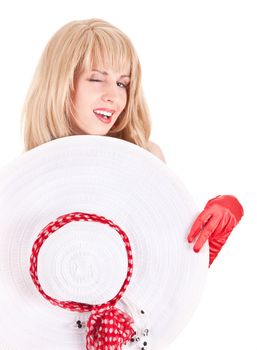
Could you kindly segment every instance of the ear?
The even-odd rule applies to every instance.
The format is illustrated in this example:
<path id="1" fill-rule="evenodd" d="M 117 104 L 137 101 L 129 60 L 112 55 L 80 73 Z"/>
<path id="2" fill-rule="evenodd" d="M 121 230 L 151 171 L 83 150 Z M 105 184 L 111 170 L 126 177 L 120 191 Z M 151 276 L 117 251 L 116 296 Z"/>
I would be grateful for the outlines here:
<path id="1" fill-rule="evenodd" d="M 148 150 L 149 151 L 165 163 L 166 163 L 164 155 L 160 147 L 155 143 L 151 141 L 149 141 L 148 144 L 147 148 Z"/>

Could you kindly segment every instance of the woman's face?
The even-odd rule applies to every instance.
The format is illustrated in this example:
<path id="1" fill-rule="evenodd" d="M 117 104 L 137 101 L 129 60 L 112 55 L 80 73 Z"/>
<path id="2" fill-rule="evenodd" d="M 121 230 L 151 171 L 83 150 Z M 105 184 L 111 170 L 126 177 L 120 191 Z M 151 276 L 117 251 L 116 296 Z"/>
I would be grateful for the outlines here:
<path id="1" fill-rule="evenodd" d="M 108 66 L 101 67 L 97 66 L 92 68 L 92 71 L 82 72 L 77 78 L 74 98 L 75 114 L 73 121 L 74 126 L 86 134 L 97 135 L 106 135 L 112 127 L 121 113 L 125 108 L 127 100 L 127 91 L 130 80 L 128 72 L 115 72 Z"/>

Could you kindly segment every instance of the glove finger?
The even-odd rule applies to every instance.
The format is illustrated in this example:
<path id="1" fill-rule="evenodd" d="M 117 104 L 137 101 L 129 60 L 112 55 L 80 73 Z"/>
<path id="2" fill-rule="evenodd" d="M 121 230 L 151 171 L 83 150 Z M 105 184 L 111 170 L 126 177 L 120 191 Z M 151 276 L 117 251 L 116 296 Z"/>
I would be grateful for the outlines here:
<path id="1" fill-rule="evenodd" d="M 200 213 L 194 222 L 189 233 L 187 238 L 189 243 L 193 242 L 196 238 L 199 233 L 202 229 L 203 227 L 208 221 L 212 216 L 212 214 L 211 210 L 207 209 L 205 209 Z"/>
<path id="2" fill-rule="evenodd" d="M 193 248 L 195 252 L 199 252 L 203 246 L 210 236 L 212 236 L 213 233 L 219 225 L 221 221 L 221 218 L 218 216 L 213 216 L 207 223 L 203 228 Z"/>
<path id="3" fill-rule="evenodd" d="M 231 217 L 226 223 L 224 227 L 224 222 L 222 219 L 214 232 L 213 232 L 211 241 L 209 243 L 209 268 L 213 262 L 222 248 L 230 234 L 236 225 L 236 221 L 235 218 Z"/>
<path id="4" fill-rule="evenodd" d="M 218 238 L 224 231 L 228 225 L 228 221 L 227 220 L 225 224 L 224 222 L 224 216 L 220 221 L 218 225 L 212 235 L 212 239 L 209 242 L 209 268 L 217 256 L 221 248 L 220 243 L 218 240 Z"/>

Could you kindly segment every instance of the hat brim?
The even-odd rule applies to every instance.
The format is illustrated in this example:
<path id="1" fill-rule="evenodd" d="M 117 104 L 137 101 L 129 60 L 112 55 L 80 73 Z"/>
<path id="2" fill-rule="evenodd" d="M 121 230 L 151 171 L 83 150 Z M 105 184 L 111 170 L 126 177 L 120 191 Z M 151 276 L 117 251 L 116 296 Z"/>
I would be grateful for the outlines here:
<path id="1" fill-rule="evenodd" d="M 39 294 L 32 281 L 29 272 L 29 262 L 32 245 L 41 229 L 61 215 L 72 212 L 86 212 L 104 216 L 118 225 L 126 232 L 131 244 L 134 260 L 134 271 L 125 295 L 129 300 L 144 309 L 150 319 L 151 349 L 163 349 L 172 342 L 189 321 L 200 300 L 208 271 L 208 246 L 204 247 L 199 254 L 195 254 L 185 239 L 198 212 L 195 204 L 186 188 L 168 166 L 144 149 L 131 143 L 107 136 L 78 135 L 58 139 L 44 144 L 25 153 L 3 169 L 0 174 L 0 307 L 0 344 L 15 349 L 84 350 L 84 333 L 75 326 L 78 314 L 52 305 Z M 39 278 L 47 291 L 59 300 L 73 300 L 90 303 L 106 302 L 117 293 L 126 275 L 126 254 L 118 235 L 96 223 L 70 223 L 61 233 L 53 235 L 42 248 L 39 270 Z"/>

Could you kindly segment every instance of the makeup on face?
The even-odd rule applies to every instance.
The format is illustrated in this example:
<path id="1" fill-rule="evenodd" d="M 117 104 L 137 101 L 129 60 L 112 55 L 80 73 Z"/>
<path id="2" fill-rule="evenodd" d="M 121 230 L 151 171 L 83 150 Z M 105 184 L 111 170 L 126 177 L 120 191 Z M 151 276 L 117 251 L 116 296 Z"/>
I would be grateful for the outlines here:
<path id="1" fill-rule="evenodd" d="M 130 82 L 130 78 L 128 74 L 117 74 L 107 67 L 93 67 L 95 68 L 88 72 L 83 72 L 79 75 L 76 83 L 74 103 L 76 111 L 75 121 L 78 127 L 87 134 L 106 135 L 112 127 L 125 107 L 127 102 L 127 87 Z"/>

